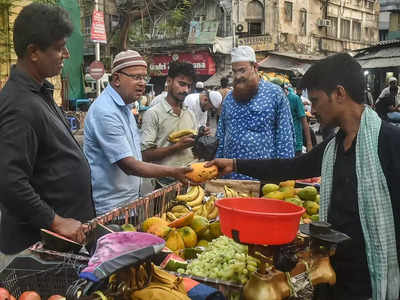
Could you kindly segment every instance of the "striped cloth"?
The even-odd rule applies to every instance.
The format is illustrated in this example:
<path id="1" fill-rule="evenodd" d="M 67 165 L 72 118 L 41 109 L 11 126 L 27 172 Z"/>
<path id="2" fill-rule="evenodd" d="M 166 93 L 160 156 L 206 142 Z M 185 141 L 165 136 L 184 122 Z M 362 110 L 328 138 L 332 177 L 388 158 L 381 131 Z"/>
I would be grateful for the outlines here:
<path id="1" fill-rule="evenodd" d="M 366 248 L 367 259 L 371 280 L 373 296 L 373 300 L 397 300 L 399 296 L 400 283 L 399 266 L 396 249 L 396 240 L 393 213 L 390 196 L 385 176 L 381 166 L 378 154 L 378 140 L 381 124 L 381 120 L 372 109 L 366 106 L 362 116 L 356 144 L 356 169 L 359 212 Z M 329 203 L 332 190 L 333 169 L 336 157 L 337 144 L 335 138 L 330 141 L 325 150 L 322 163 L 321 184 L 321 198 L 320 217 L 321 221 L 327 221 Z"/>

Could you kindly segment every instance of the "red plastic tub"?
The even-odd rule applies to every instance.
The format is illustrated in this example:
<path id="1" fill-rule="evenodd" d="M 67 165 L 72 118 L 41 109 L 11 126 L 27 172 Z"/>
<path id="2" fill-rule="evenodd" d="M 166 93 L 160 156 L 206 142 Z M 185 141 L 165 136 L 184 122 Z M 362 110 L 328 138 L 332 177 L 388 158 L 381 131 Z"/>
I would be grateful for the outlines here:
<path id="1" fill-rule="evenodd" d="M 305 208 L 280 200 L 261 198 L 225 198 L 217 201 L 216 204 L 219 210 L 221 229 L 225 235 L 243 243 L 265 245 L 279 245 L 289 243 L 296 237 L 300 221 L 301 215 L 305 212 Z"/>

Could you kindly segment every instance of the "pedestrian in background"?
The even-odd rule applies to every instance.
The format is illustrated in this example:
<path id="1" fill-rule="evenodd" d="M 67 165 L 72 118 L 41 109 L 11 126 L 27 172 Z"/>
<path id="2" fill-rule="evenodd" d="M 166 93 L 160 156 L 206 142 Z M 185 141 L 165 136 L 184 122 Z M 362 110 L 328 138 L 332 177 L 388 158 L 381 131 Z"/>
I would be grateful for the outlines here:
<path id="1" fill-rule="evenodd" d="M 266 158 L 289 158 L 294 157 L 294 142 L 293 123 L 288 100 L 280 87 L 264 80 L 259 77 L 257 64 L 254 50 L 248 46 L 240 46 L 232 50 L 233 91 L 228 94 L 223 102 L 222 109 L 216 133 L 219 142 L 216 157 L 225 158 L 259 159 Z M 235 179 L 251 179 L 251 177 L 234 173 L 227 177 Z"/>
<path id="2" fill-rule="evenodd" d="M 207 122 L 208 112 L 219 109 L 222 101 L 222 95 L 217 91 L 212 91 L 204 90 L 203 92 L 199 93 L 190 94 L 185 98 L 184 103 L 195 115 L 198 129 L 201 126 L 207 126 Z"/>
<path id="3" fill-rule="evenodd" d="M 303 136 L 306 141 L 306 151 L 309 152 L 312 148 L 312 144 L 309 125 L 307 119 L 302 101 L 300 97 L 294 93 L 293 88 L 285 87 L 285 92 L 287 96 L 289 101 L 291 114 L 293 119 L 294 130 L 295 136 L 295 155 L 297 156 L 302 154 L 303 150 Z"/>

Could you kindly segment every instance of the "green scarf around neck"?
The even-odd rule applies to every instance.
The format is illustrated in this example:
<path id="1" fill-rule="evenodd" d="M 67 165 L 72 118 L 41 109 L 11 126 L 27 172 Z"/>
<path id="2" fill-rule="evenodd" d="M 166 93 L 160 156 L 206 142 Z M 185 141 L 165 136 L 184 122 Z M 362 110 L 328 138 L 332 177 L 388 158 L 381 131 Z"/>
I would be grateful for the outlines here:
<path id="1" fill-rule="evenodd" d="M 362 114 L 360 126 L 357 136 L 356 147 L 356 169 L 359 212 L 366 249 L 367 260 L 372 286 L 373 300 L 395 300 L 399 299 L 400 282 L 399 265 L 396 248 L 396 239 L 393 213 L 390 195 L 386 179 L 381 166 L 378 154 L 378 140 L 382 121 L 370 107 L 366 106 Z M 321 190 L 320 217 L 321 221 L 327 221 L 328 211 L 332 190 L 332 181 L 337 149 L 335 137 L 328 144 L 324 153 L 321 174 Z"/>

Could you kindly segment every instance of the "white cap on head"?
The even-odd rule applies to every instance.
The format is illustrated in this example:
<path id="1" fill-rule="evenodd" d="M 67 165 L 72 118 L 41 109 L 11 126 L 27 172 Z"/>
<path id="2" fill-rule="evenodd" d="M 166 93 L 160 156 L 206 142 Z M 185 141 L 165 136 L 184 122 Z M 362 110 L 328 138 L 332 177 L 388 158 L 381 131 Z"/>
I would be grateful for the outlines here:
<path id="1" fill-rule="evenodd" d="M 196 82 L 196 83 L 195 87 L 199 89 L 200 89 L 204 88 L 204 83 L 200 81 Z"/>
<path id="2" fill-rule="evenodd" d="M 222 95 L 217 91 L 211 91 L 207 94 L 209 95 L 209 99 L 212 104 L 215 108 L 219 108 L 222 102 Z"/>
<path id="3" fill-rule="evenodd" d="M 238 46 L 240 47 L 233 48 L 231 52 L 231 55 L 232 63 L 241 62 L 256 62 L 256 58 L 254 50 L 249 46 Z"/>
<path id="4" fill-rule="evenodd" d="M 390 79 L 389 77 L 389 83 L 393 82 L 397 82 L 397 79 L 395 77 L 391 77 Z"/>
<path id="5" fill-rule="evenodd" d="M 112 66 L 112 73 L 114 73 L 122 69 L 133 66 L 142 66 L 147 67 L 147 64 L 144 59 L 137 51 L 131 50 L 126 50 L 128 51 L 123 51 L 116 55 L 113 61 Z"/>

